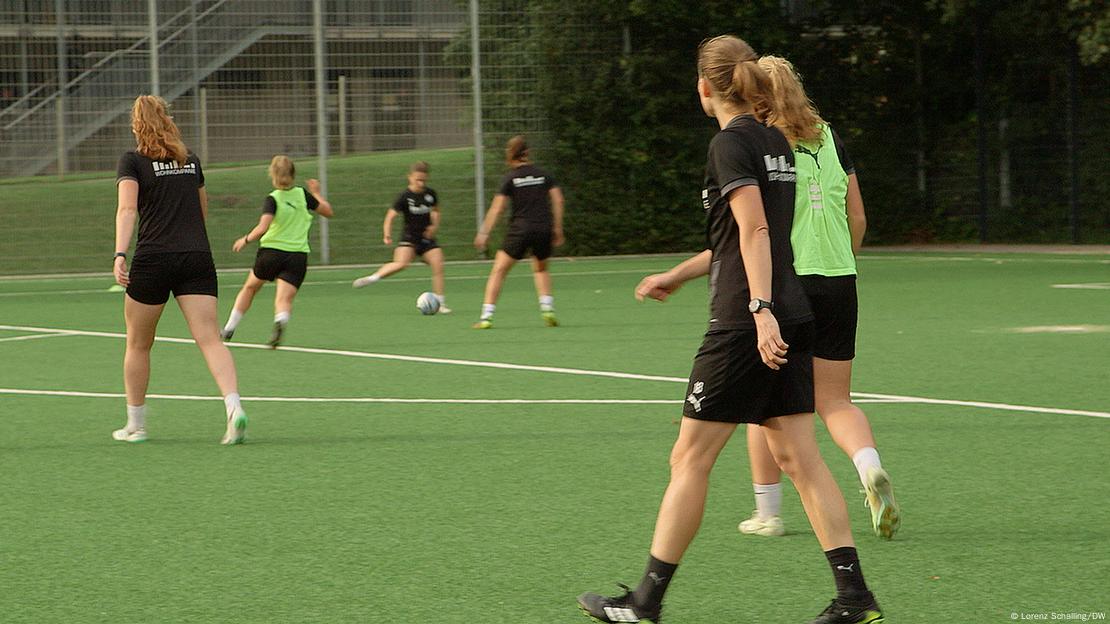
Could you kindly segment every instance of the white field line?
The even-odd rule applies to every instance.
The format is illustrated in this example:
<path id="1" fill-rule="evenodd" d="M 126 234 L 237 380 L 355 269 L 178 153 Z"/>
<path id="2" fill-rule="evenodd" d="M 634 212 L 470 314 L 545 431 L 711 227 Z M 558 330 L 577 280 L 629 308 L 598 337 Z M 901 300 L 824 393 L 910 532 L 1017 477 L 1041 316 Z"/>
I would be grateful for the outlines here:
<path id="1" fill-rule="evenodd" d="M 0 338 L 0 342 L 20 341 L 46 338 L 50 338 L 72 336 L 73 334 L 67 332 L 65 333 L 52 333 L 36 334 L 2 338 Z"/>
<path id="2" fill-rule="evenodd" d="M 1110 290 L 1110 282 L 1103 282 L 1099 283 L 1086 283 L 1064 284 L 1053 284 L 1051 288 L 1060 289 L 1072 289 L 1095 290 Z"/>
<path id="3" fill-rule="evenodd" d="M 283 351 L 387 360 L 525 371 L 596 377 L 679 383 L 688 383 L 687 378 L 598 370 L 513 364 L 509 363 L 376 353 L 359 351 L 318 348 L 284 346 L 277 349 Z M 853 398 L 872 399 L 895 402 L 959 406 L 1021 412 L 1085 416 L 1103 418 L 1110 418 L 1110 412 L 1006 404 L 1002 403 L 940 399 L 899 395 L 853 392 Z M 127 335 L 121 333 L 6 325 L 0 325 L 0 330 L 27 331 L 125 339 Z M 231 342 L 228 347 L 269 350 L 269 346 L 263 345 Z M 193 344 L 192 339 L 157 337 L 156 341 L 179 344 Z"/>
<path id="4" fill-rule="evenodd" d="M 61 295 L 109 293 L 108 287 L 89 289 L 53 290 L 0 292 L 0 297 L 31 297 L 43 295 Z M 553 276 L 559 279 L 578 276 L 618 275 L 629 274 L 646 275 L 652 269 L 628 269 L 614 270 L 551 272 Z M 303 286 L 345 284 L 349 285 L 354 280 L 323 280 L 315 281 L 309 280 L 304 282 Z M 487 281 L 488 275 L 473 275 L 471 276 L 445 276 L 447 281 Z M 388 283 L 429 282 L 430 276 L 421 277 L 387 278 Z M 239 282 L 231 283 L 225 282 L 219 285 L 220 289 L 238 290 L 242 286 Z M 510 274 L 508 278 L 532 278 L 531 272 L 518 271 Z M 373 285 L 366 288 L 374 288 Z"/>

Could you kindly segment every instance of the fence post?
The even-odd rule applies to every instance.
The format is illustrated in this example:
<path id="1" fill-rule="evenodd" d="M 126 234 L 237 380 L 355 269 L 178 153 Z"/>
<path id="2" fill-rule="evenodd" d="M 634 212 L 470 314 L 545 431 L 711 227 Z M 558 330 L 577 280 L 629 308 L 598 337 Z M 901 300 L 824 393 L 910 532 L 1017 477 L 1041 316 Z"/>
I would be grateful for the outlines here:
<path id="1" fill-rule="evenodd" d="M 323 22 L 322 0 L 313 0 L 313 22 L 315 69 L 317 145 L 318 155 L 318 177 L 322 192 L 326 197 L 327 193 L 328 126 L 325 105 L 326 85 L 325 62 L 325 48 Z M 322 264 L 330 264 L 329 222 L 327 218 L 320 217 L 320 251 Z"/>
<path id="2" fill-rule="evenodd" d="M 55 0 L 57 67 L 58 92 L 55 104 L 56 119 L 57 174 L 60 179 L 64 178 L 66 170 L 65 123 L 65 96 L 67 76 L 66 45 L 64 35 L 65 13 L 64 0 Z"/>
<path id="3" fill-rule="evenodd" d="M 148 0 L 149 63 L 151 94 L 156 96 L 160 95 L 159 69 L 158 42 L 157 9 L 156 0 Z"/>
<path id="4" fill-rule="evenodd" d="M 1076 123 L 1077 116 L 1079 71 L 1077 50 L 1069 46 L 1067 64 L 1066 142 L 1067 164 L 1069 171 L 1069 215 L 1071 240 L 1072 244 L 1080 244 L 1080 211 L 1078 169 Z"/>
<path id="5" fill-rule="evenodd" d="M 339 150 L 341 155 L 346 155 L 348 151 L 347 116 L 346 104 L 347 100 L 347 77 L 341 74 L 338 78 L 337 94 L 338 98 L 338 106 Z"/>
<path id="6" fill-rule="evenodd" d="M 482 102 L 479 19 L 479 0 L 470 0 L 471 58 L 472 93 L 473 105 L 473 137 L 475 153 L 475 196 L 477 228 L 481 228 L 485 214 L 484 146 Z"/>
<path id="7" fill-rule="evenodd" d="M 978 209 L 979 243 L 986 243 L 988 238 L 988 211 L 987 156 L 987 128 L 986 124 L 987 108 L 987 99 L 984 61 L 986 41 L 985 17 L 982 13 L 984 9 L 974 9 L 974 56 L 973 60 L 974 76 L 974 85 L 976 101 L 978 168 Z"/>
<path id="8" fill-rule="evenodd" d="M 198 89 L 199 109 L 198 113 L 200 141 L 200 157 L 203 163 L 207 165 L 209 161 L 208 116 L 207 93 L 206 87 L 201 87 Z"/>

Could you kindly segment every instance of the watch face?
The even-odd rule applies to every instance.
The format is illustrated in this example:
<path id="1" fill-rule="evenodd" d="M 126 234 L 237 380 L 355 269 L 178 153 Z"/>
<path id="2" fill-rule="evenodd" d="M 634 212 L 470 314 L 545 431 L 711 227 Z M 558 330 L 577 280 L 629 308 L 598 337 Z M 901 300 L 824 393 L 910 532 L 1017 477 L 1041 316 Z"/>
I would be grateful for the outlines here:
<path id="1" fill-rule="evenodd" d="M 750 301 L 748 308 L 750 312 L 754 313 L 758 312 L 760 307 L 760 303 L 758 299 L 754 299 Z"/>

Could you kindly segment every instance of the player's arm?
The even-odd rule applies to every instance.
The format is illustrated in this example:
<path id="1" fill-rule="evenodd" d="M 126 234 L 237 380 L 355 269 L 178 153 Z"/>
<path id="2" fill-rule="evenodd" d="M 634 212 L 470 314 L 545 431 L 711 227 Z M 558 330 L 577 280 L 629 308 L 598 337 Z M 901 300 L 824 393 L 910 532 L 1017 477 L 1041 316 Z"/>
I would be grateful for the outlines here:
<path id="1" fill-rule="evenodd" d="M 334 215 L 334 211 L 330 203 L 321 193 L 320 182 L 316 179 L 308 179 L 306 182 L 307 191 L 317 200 L 318 204 L 315 209 L 316 213 L 326 218 L 332 218 Z"/>
<path id="2" fill-rule="evenodd" d="M 739 229 L 740 251 L 752 299 L 772 300 L 772 261 L 769 231 L 761 195 L 758 185 L 750 184 L 734 189 L 729 196 L 729 204 Z M 757 331 L 757 346 L 763 361 L 768 367 L 777 370 L 788 360 L 784 359 L 788 346 L 781 338 L 779 326 L 771 310 L 763 309 L 753 315 Z M 735 302 L 735 305 L 745 305 L 749 302 Z"/>
<path id="3" fill-rule="evenodd" d="M 425 230 L 423 236 L 426 239 L 434 239 L 440 225 L 441 215 L 438 205 L 432 208 L 430 215 L 430 225 Z"/>
<path id="4" fill-rule="evenodd" d="M 556 186 L 548 190 L 548 192 L 554 218 L 553 241 L 553 245 L 557 247 L 561 246 L 565 240 L 563 230 L 564 202 L 564 196 L 560 188 Z"/>
<path id="5" fill-rule="evenodd" d="M 392 233 L 393 221 L 399 213 L 391 207 L 387 212 L 383 222 L 383 243 L 387 245 L 391 245 L 393 241 L 392 238 Z"/>
<path id="6" fill-rule="evenodd" d="M 198 188 L 198 193 L 200 206 L 201 210 L 202 218 L 205 222 L 207 221 L 208 211 L 208 198 L 206 188 L 202 186 Z"/>
<path id="7" fill-rule="evenodd" d="M 246 235 L 237 239 L 233 245 L 233 251 L 239 252 L 249 243 L 260 240 L 263 235 L 267 232 L 274 218 L 274 213 L 265 212 L 260 217 L 258 224 Z"/>
<path id="8" fill-rule="evenodd" d="M 127 286 L 129 279 L 126 257 L 118 254 L 127 254 L 138 215 L 137 211 L 138 183 L 135 179 L 127 178 L 119 181 L 117 187 L 117 205 L 114 266 L 114 275 L 118 284 Z"/>
<path id="9" fill-rule="evenodd" d="M 474 246 L 480 250 L 485 250 L 490 232 L 496 224 L 508 201 L 508 197 L 503 194 L 496 194 L 493 199 L 490 207 L 485 216 L 485 218 L 474 240 Z"/>
<path id="10" fill-rule="evenodd" d="M 686 282 L 708 274 L 710 269 L 712 252 L 707 249 L 702 252 L 686 260 L 664 273 L 649 275 L 642 280 L 637 287 L 635 293 L 637 299 L 643 301 L 645 297 L 657 300 L 662 302 L 681 287 Z"/>
<path id="11" fill-rule="evenodd" d="M 852 173 L 848 177 L 848 188 L 846 198 L 846 210 L 851 236 L 853 253 L 858 254 L 865 236 L 867 223 L 862 196 L 856 174 Z"/>

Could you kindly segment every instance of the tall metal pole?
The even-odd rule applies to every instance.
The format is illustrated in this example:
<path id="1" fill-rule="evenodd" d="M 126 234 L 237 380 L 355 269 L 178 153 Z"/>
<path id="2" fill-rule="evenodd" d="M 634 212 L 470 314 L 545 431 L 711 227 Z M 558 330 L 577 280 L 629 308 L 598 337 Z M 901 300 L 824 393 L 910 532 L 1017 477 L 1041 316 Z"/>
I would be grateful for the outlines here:
<path id="1" fill-rule="evenodd" d="M 978 170 L 978 219 L 980 243 L 986 243 L 988 238 L 988 192 L 987 177 L 988 173 L 987 160 L 987 104 L 984 60 L 985 52 L 985 17 L 982 13 L 982 9 L 976 9 L 974 17 L 975 23 L 974 27 L 975 35 L 973 67 L 974 67 L 974 84 L 976 101 Z"/>
<path id="2" fill-rule="evenodd" d="M 20 71 L 20 97 L 26 96 L 29 92 L 29 79 L 28 56 L 27 42 L 31 35 L 28 20 L 26 1 L 22 3 L 19 37 Z"/>
<path id="3" fill-rule="evenodd" d="M 476 227 L 481 228 L 485 214 L 484 144 L 482 103 L 479 18 L 479 0 L 470 0 L 471 60 L 472 95 L 473 105 L 473 137 L 475 153 L 475 183 Z"/>
<path id="4" fill-rule="evenodd" d="M 209 161 L 210 156 L 209 149 L 207 91 L 205 87 L 200 87 L 198 90 L 199 106 L 198 111 L 200 142 L 200 158 L 206 165 Z"/>
<path id="5" fill-rule="evenodd" d="M 66 171 L 65 124 L 65 96 L 67 77 L 66 45 L 64 35 L 65 13 L 64 0 L 55 0 L 56 29 L 57 71 L 58 92 L 55 105 L 56 113 L 57 174 L 59 178 L 64 177 Z"/>
<path id="6" fill-rule="evenodd" d="M 159 68 L 157 25 L 157 9 L 156 0 L 148 0 L 148 22 L 150 78 L 151 95 L 160 95 Z"/>
<path id="7" fill-rule="evenodd" d="M 325 96 L 326 92 L 325 53 L 322 0 L 313 0 L 313 19 L 315 70 L 317 139 L 318 159 L 318 177 L 321 187 L 321 192 L 327 196 L 328 133 Z M 330 264 L 330 255 L 329 224 L 328 219 L 320 217 L 320 251 L 322 264 Z"/>
<path id="8" fill-rule="evenodd" d="M 339 75 L 337 89 L 338 103 L 337 114 L 338 118 L 339 142 L 340 155 L 346 155 L 348 151 L 347 116 L 347 79 L 345 75 Z"/>
<path id="9" fill-rule="evenodd" d="M 189 79 L 189 83 L 194 83 L 193 89 L 193 110 L 199 126 L 200 101 L 198 73 L 199 69 L 197 27 L 197 0 L 190 0 L 190 39 L 191 61 L 191 75 Z"/>
<path id="10" fill-rule="evenodd" d="M 1067 69 L 1066 146 L 1069 187 L 1069 216 L 1072 244 L 1078 244 L 1080 240 L 1080 213 L 1077 144 L 1076 128 L 1079 72 L 1077 51 L 1073 48 L 1068 50 Z"/>

